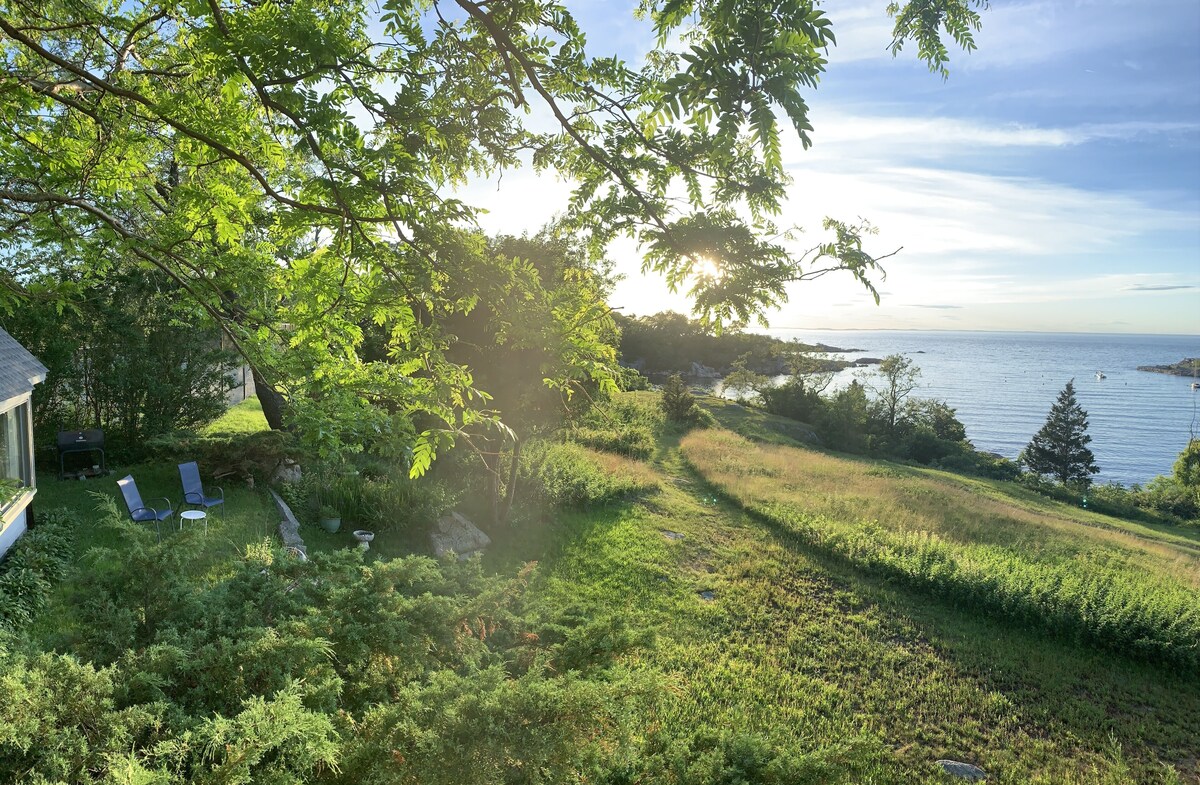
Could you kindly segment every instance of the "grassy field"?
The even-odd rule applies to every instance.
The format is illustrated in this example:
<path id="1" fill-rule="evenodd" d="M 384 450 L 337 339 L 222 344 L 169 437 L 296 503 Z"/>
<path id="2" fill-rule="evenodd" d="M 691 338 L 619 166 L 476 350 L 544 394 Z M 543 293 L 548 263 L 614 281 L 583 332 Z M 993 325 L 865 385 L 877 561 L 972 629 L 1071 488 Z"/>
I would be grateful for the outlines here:
<path id="1" fill-rule="evenodd" d="M 1109 645 L 992 607 L 976 607 L 953 594 L 855 556 L 895 537 L 938 542 L 960 561 L 973 549 L 1034 568 L 1119 576 L 1130 585 L 1197 596 L 1196 531 L 1148 527 L 1054 504 L 1015 487 L 797 448 L 789 425 L 744 409 L 729 423 L 776 444 L 751 443 L 725 430 L 658 434 L 652 457 L 644 462 L 585 451 L 606 473 L 636 476 L 640 492 L 593 509 L 569 510 L 527 500 L 484 558 L 486 567 L 506 575 L 537 561 L 526 601 L 551 616 L 567 608 L 598 615 L 615 611 L 654 641 L 626 658 L 624 665 L 665 688 L 653 691 L 637 722 L 647 738 L 684 739 L 740 731 L 757 734 L 775 749 L 812 761 L 814 771 L 843 771 L 847 782 L 883 784 L 956 782 L 934 764 L 941 757 L 971 762 L 990 772 L 992 783 L 1099 784 L 1200 782 L 1200 680 L 1185 664 Z M 210 527 L 212 570 L 273 531 L 274 515 L 265 497 L 250 489 L 227 488 L 228 519 L 215 517 Z M 90 508 L 86 487 L 117 496 L 111 479 L 41 484 L 39 503 Z M 175 466 L 134 467 L 144 496 L 179 494 Z M 857 550 L 841 551 L 829 544 L 854 528 L 866 533 Z M 303 534 L 318 549 L 351 544 L 312 528 Z M 92 514 L 79 544 L 110 544 Z M 45 619 L 69 619 L 69 584 Z M 829 537 L 814 537 L 795 522 L 828 526 Z M 63 631 L 42 627 L 42 637 L 50 642 Z"/>
<path id="2" fill-rule="evenodd" d="M 772 745 L 853 771 L 851 781 L 878 783 L 954 782 L 934 764 L 941 757 L 971 762 L 990 772 L 996 783 L 1200 783 L 1200 681 L 1181 667 L 1124 655 L 994 613 L 982 612 L 868 569 L 793 534 L 718 491 L 689 461 L 700 463 L 699 444 L 725 444 L 721 465 L 768 488 L 814 482 L 787 492 L 850 520 L 889 510 L 872 505 L 899 504 L 909 510 L 908 525 L 942 533 L 952 542 L 977 542 L 1053 560 L 1094 559 L 1135 576 L 1152 574 L 1196 594 L 1195 532 L 1159 531 L 1047 502 L 1011 488 L 884 463 L 852 461 L 806 451 L 806 458 L 826 467 L 824 478 L 774 477 L 729 432 L 715 431 L 662 439 L 651 466 L 661 477 L 659 492 L 617 509 L 570 514 L 545 509 L 518 522 L 486 558 L 496 569 L 511 569 L 525 560 L 541 561 L 533 593 L 550 607 L 573 605 L 597 611 L 621 607 L 640 628 L 656 632 L 656 643 L 632 663 L 668 684 L 664 699 L 647 710 L 646 726 L 676 737 L 707 729 L 738 729 L 762 734 Z M 748 428 L 792 444 L 791 434 L 754 413 L 740 414 Z M 982 524 L 956 532 L 957 523 L 979 512 L 1007 521 L 1007 535 Z"/>
<path id="3" fill-rule="evenodd" d="M 1178 666 L 1193 674 L 1200 673 L 1200 543 L 1184 529 L 1170 533 L 1055 504 L 1015 506 L 1003 497 L 1002 485 L 923 470 L 831 456 L 803 448 L 757 444 L 725 431 L 708 431 L 690 434 L 682 443 L 682 454 L 717 488 L 782 533 L 858 568 L 899 580 L 966 609 L 1001 615 L 1028 626 Z"/>

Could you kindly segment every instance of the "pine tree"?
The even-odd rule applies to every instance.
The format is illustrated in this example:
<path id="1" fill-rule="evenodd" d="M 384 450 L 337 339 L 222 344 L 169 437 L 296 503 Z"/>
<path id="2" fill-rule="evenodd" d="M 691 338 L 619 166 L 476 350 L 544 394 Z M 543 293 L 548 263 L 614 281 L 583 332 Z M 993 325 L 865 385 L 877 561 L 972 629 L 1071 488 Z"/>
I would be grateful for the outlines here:
<path id="1" fill-rule="evenodd" d="M 673 374 L 663 386 L 660 407 L 669 422 L 690 424 L 695 422 L 700 414 L 695 399 L 679 374 Z"/>
<path id="2" fill-rule="evenodd" d="M 1087 446 L 1091 439 L 1086 433 L 1088 423 L 1086 412 L 1077 402 L 1072 378 L 1067 384 L 1052 407 L 1044 425 L 1034 436 L 1021 455 L 1021 461 L 1029 471 L 1042 475 L 1050 475 L 1064 484 L 1091 485 L 1091 475 L 1099 471 L 1093 454 Z"/>

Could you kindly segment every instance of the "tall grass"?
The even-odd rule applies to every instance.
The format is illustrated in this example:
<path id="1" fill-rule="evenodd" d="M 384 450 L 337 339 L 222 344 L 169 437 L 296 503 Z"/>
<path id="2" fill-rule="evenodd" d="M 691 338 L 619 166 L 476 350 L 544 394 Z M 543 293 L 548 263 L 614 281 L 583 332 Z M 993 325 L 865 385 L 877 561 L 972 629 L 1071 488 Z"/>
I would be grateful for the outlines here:
<path id="1" fill-rule="evenodd" d="M 521 466 L 521 479 L 532 495 L 549 504 L 566 507 L 583 508 L 599 506 L 657 489 L 658 482 L 654 472 L 645 465 L 617 455 L 590 450 L 576 444 L 531 441 L 525 449 Z"/>
<path id="2" fill-rule="evenodd" d="M 728 432 L 707 431 L 686 436 L 681 446 L 686 459 L 723 493 L 777 527 L 783 535 L 871 573 L 883 575 L 928 592 L 956 606 L 1002 616 L 1026 626 L 1200 673 L 1200 555 L 1185 542 L 1173 542 L 1125 530 L 1087 524 L 1060 508 L 1021 509 L 998 498 L 977 493 L 970 484 L 915 470 L 836 458 L 796 448 L 759 446 Z"/>

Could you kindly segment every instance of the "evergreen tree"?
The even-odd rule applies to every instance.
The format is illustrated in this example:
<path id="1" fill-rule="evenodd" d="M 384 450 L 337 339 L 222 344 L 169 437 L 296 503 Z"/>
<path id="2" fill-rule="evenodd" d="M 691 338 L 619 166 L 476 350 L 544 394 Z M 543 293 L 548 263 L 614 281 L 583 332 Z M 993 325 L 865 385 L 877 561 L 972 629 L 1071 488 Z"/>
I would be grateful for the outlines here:
<path id="1" fill-rule="evenodd" d="M 663 386 L 660 407 L 668 421 L 688 424 L 696 422 L 699 416 L 699 411 L 694 397 L 679 374 L 673 374 Z"/>
<path id="2" fill-rule="evenodd" d="M 1076 483 L 1086 486 L 1091 484 L 1091 475 L 1099 471 L 1091 451 L 1087 446 L 1091 439 L 1086 433 L 1088 423 L 1086 411 L 1077 403 L 1072 379 L 1067 384 L 1052 407 L 1045 424 L 1034 436 L 1021 455 L 1021 461 L 1029 471 L 1042 475 L 1050 475 L 1064 484 Z"/>

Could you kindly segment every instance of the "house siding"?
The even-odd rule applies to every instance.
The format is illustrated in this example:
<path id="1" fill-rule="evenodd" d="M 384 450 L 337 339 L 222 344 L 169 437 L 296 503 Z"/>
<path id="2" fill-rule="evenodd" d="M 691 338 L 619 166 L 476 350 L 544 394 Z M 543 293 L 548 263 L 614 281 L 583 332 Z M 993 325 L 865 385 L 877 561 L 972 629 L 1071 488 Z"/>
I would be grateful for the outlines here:
<path id="1" fill-rule="evenodd" d="M 27 508 L 23 507 L 8 523 L 0 523 L 3 527 L 0 531 L 0 557 L 1 559 L 27 529 Z M 27 505 L 28 501 L 22 502 Z"/>

